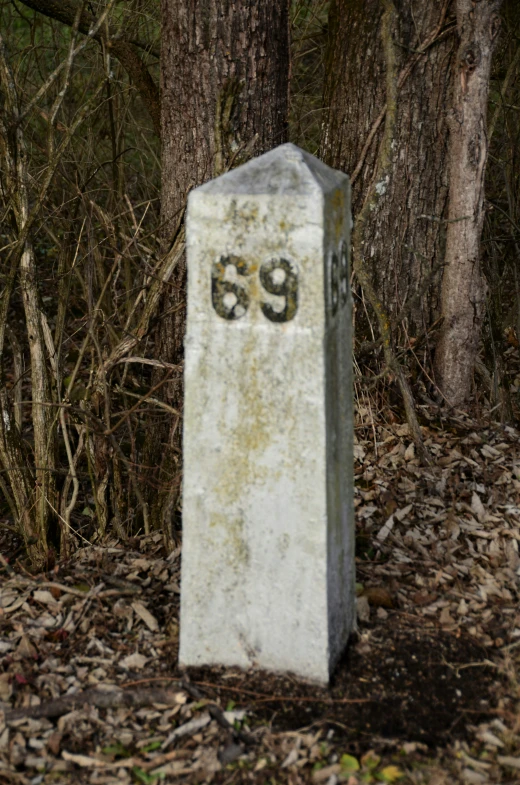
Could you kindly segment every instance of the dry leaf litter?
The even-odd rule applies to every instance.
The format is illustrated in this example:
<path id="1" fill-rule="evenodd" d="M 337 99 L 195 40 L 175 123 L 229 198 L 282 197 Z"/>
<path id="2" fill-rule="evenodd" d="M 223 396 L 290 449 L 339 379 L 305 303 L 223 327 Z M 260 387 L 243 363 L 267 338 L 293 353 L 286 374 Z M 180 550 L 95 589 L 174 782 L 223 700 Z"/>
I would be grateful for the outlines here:
<path id="1" fill-rule="evenodd" d="M 377 425 L 361 410 L 355 445 L 358 607 L 358 628 L 328 691 L 284 676 L 211 668 L 181 673 L 177 667 L 180 548 L 165 556 L 160 535 L 138 538 L 123 546 L 115 542 L 81 548 L 70 561 L 45 574 L 31 576 L 20 564 L 4 559 L 0 588 L 0 783 L 35 785 L 50 783 L 275 783 L 344 783 L 385 782 L 445 784 L 520 783 L 520 606 L 520 451 L 518 431 L 509 426 L 477 424 L 464 414 L 422 427 L 433 465 L 421 468 L 406 425 Z"/>

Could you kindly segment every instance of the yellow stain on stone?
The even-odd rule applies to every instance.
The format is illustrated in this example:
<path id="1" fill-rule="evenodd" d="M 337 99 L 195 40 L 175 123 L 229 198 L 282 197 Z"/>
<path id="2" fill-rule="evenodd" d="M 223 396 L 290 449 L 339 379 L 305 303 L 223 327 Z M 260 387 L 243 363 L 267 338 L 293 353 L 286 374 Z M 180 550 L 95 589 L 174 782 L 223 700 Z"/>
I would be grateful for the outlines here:
<path id="1" fill-rule="evenodd" d="M 246 489 L 266 476 L 267 470 L 260 465 L 261 456 L 271 441 L 274 423 L 269 417 L 265 399 L 265 392 L 259 378 L 263 376 L 258 367 L 259 359 L 255 353 L 255 335 L 251 332 L 244 346 L 242 356 L 242 367 L 237 369 L 238 379 L 238 408 L 237 424 L 231 434 L 232 448 L 219 487 L 219 493 L 223 503 L 233 503 L 243 494 Z"/>
<path id="2" fill-rule="evenodd" d="M 239 207 L 235 198 L 230 203 L 227 212 L 224 218 L 224 222 L 231 224 L 236 231 L 237 238 L 245 231 L 251 231 L 253 223 L 258 220 L 259 214 L 259 208 L 257 204 L 253 202 L 241 202 Z"/>
<path id="3" fill-rule="evenodd" d="M 222 510 L 229 509 L 229 514 L 222 512 L 212 514 L 209 525 L 220 529 L 226 549 L 226 560 L 237 569 L 248 565 L 251 557 L 250 550 L 244 530 L 244 519 L 237 516 L 237 502 L 252 490 L 279 482 L 282 473 L 297 473 L 305 457 L 299 455 L 290 467 L 280 464 L 276 469 L 265 462 L 265 453 L 282 432 L 291 440 L 299 424 L 285 420 L 290 414 L 290 400 L 277 400 L 279 380 L 266 378 L 266 369 L 270 363 L 270 349 L 275 353 L 280 334 L 288 328 L 286 324 L 276 326 L 277 333 L 270 347 L 264 345 L 264 351 L 259 354 L 258 339 L 254 326 L 266 322 L 259 305 L 265 298 L 265 293 L 259 282 L 258 269 L 271 256 L 288 253 L 288 235 L 293 228 L 289 222 L 281 219 L 279 226 L 285 237 L 270 233 L 261 255 L 247 253 L 248 270 L 247 283 L 251 303 L 247 317 L 252 323 L 243 333 L 240 367 L 236 369 L 238 391 L 235 401 L 238 408 L 235 423 L 231 430 L 225 410 L 221 410 L 222 422 L 220 428 L 223 437 L 230 447 L 226 454 L 226 460 L 218 469 L 218 478 L 215 488 Z M 236 248 L 238 239 L 258 230 L 258 224 L 266 221 L 267 216 L 260 217 L 258 206 L 233 200 L 228 209 L 226 219 L 230 224 L 230 235 Z M 343 226 L 344 197 L 340 190 L 334 196 L 336 208 L 333 214 L 341 233 Z M 301 274 L 315 262 L 304 255 L 298 266 Z M 290 545 L 284 538 L 280 545 L 284 551 Z M 230 324 L 228 329 L 237 329 L 238 325 Z M 203 375 L 206 369 L 200 368 Z"/>
<path id="4" fill-rule="evenodd" d="M 243 567 L 247 567 L 250 561 L 250 549 L 244 537 L 244 519 L 240 517 L 231 518 L 223 514 L 214 512 L 211 517 L 209 527 L 218 527 L 225 531 L 224 542 L 224 551 L 226 560 L 229 566 L 236 568 Z"/>

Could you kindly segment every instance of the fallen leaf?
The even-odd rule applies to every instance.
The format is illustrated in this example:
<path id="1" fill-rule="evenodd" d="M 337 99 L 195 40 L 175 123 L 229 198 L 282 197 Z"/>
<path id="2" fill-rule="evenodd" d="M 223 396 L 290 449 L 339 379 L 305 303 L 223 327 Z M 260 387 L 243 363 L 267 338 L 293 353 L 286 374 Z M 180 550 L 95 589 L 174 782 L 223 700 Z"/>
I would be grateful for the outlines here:
<path id="1" fill-rule="evenodd" d="M 435 593 L 431 593 L 427 591 L 418 591 L 413 594 L 411 598 L 412 601 L 415 605 L 420 606 L 430 605 L 437 600 L 438 595 Z"/>
<path id="2" fill-rule="evenodd" d="M 520 757 L 504 756 L 497 756 L 497 760 L 501 765 L 520 770 Z"/>
<path id="3" fill-rule="evenodd" d="M 351 773 L 360 770 L 360 765 L 357 759 L 353 755 L 343 754 L 340 759 L 341 770 L 343 774 Z"/>
<path id="4" fill-rule="evenodd" d="M 37 658 L 37 650 L 30 640 L 26 634 L 23 634 L 20 639 L 20 641 L 15 651 L 15 655 L 19 658 L 26 659 Z"/>
<path id="5" fill-rule="evenodd" d="M 209 724 L 211 720 L 210 714 L 206 712 L 190 721 L 176 728 L 161 745 L 161 749 L 164 750 L 175 740 L 186 735 L 192 735 L 202 728 Z"/>
<path id="6" fill-rule="evenodd" d="M 377 535 L 377 539 L 382 543 L 386 539 L 392 530 L 394 523 L 394 516 L 390 514 L 390 516 L 380 530 Z"/>
<path id="7" fill-rule="evenodd" d="M 84 755 L 70 753 L 64 750 L 62 754 L 63 759 L 74 763 L 83 768 L 107 768 L 107 762 L 99 759 Z"/>
<path id="8" fill-rule="evenodd" d="M 13 689 L 11 681 L 11 675 L 8 671 L 0 674 L 0 701 L 7 703 L 11 697 Z"/>
<path id="9" fill-rule="evenodd" d="M 486 516 L 486 511 L 484 506 L 479 496 L 475 491 L 472 495 L 471 505 L 471 509 L 477 517 L 480 522 L 484 520 Z"/>
<path id="10" fill-rule="evenodd" d="M 333 764 L 317 770 L 313 772 L 312 777 L 312 782 L 317 783 L 325 782 L 335 775 L 339 774 L 341 770 L 340 764 Z"/>
<path id="11" fill-rule="evenodd" d="M 397 510 L 394 514 L 394 517 L 401 523 L 412 510 L 414 505 L 410 504 L 405 507 Z"/>
<path id="12" fill-rule="evenodd" d="M 143 603 L 137 601 L 130 604 L 132 608 L 136 614 L 146 625 L 152 632 L 156 632 L 159 628 L 159 624 L 157 620 L 148 610 Z"/>
<path id="13" fill-rule="evenodd" d="M 233 726 L 235 722 L 239 722 L 243 721 L 246 715 L 246 710 L 230 710 L 223 713 L 226 720 Z"/>
<path id="14" fill-rule="evenodd" d="M 129 655 L 121 660 L 119 663 L 120 666 L 125 669 L 136 669 L 138 670 L 143 668 L 150 659 L 136 652 L 133 654 Z"/>
<path id="15" fill-rule="evenodd" d="M 37 601 L 49 605 L 56 606 L 57 603 L 55 598 L 51 592 L 47 590 L 37 590 L 33 592 L 33 598 Z"/>
<path id="16" fill-rule="evenodd" d="M 464 781 L 471 785 L 487 785 L 489 782 L 487 775 L 476 771 L 470 768 L 465 768 L 462 772 L 462 776 Z"/>
<path id="17" fill-rule="evenodd" d="M 500 739 L 494 734 L 489 731 L 482 730 L 477 734 L 477 738 L 487 744 L 497 747 L 505 747 L 504 742 Z"/>
<path id="18" fill-rule="evenodd" d="M 299 751 L 296 745 L 290 752 L 285 759 L 281 765 L 281 769 L 287 768 L 295 764 L 299 756 Z"/>
<path id="19" fill-rule="evenodd" d="M 404 455 L 405 461 L 409 462 L 410 461 L 415 457 L 415 446 L 413 442 L 411 442 L 406 449 Z"/>
<path id="20" fill-rule="evenodd" d="M 395 765 L 389 765 L 380 770 L 377 776 L 385 782 L 392 783 L 403 777 L 404 773 Z"/>

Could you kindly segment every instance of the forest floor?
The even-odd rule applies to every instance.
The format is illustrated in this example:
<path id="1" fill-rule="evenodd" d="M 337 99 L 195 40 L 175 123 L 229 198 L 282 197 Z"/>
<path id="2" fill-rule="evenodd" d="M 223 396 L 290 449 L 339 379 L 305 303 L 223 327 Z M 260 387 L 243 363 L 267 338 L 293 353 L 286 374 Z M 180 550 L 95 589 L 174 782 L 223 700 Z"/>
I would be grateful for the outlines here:
<path id="1" fill-rule="evenodd" d="M 49 573 L 33 575 L 10 552 L 6 537 L 0 569 L 0 752 L 0 784 L 27 785 L 54 783 L 290 783 L 357 784 L 383 782 L 446 784 L 520 783 L 520 438 L 515 428 L 461 414 L 442 420 L 425 406 L 421 413 L 423 433 L 433 458 L 432 467 L 420 467 L 405 424 L 373 424 L 368 411 L 360 412 L 355 448 L 358 606 L 358 628 L 328 689 L 267 673 L 208 668 L 180 673 L 177 664 L 179 592 L 181 547 L 165 555 L 160 535 L 135 538 L 128 543 L 106 542 L 83 547 Z"/>

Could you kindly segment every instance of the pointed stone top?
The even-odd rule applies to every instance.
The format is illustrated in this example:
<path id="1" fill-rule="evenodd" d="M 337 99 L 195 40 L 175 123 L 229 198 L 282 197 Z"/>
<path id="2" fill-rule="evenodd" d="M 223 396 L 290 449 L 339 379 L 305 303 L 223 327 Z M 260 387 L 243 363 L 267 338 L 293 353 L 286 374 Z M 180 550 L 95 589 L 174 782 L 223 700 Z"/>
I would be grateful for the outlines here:
<path id="1" fill-rule="evenodd" d="M 344 185 L 347 175 L 329 167 L 317 158 L 291 143 L 287 143 L 279 146 L 268 152 L 210 181 L 196 189 L 196 193 L 220 195 L 258 195 L 262 194 L 294 196 L 328 192 Z"/>

